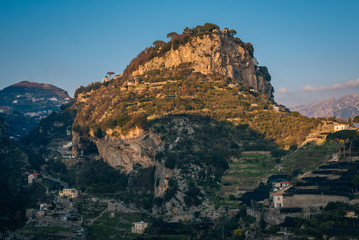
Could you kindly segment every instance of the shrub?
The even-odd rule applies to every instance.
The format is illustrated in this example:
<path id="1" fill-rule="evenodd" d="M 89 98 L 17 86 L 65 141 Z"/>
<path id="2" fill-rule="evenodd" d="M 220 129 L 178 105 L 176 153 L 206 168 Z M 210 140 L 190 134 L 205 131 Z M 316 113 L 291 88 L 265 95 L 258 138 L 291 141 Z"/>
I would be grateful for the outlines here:
<path id="1" fill-rule="evenodd" d="M 101 128 L 99 127 L 97 127 L 96 132 L 95 130 L 94 134 L 97 138 L 101 138 L 100 139 L 104 137 L 104 134 Z"/>

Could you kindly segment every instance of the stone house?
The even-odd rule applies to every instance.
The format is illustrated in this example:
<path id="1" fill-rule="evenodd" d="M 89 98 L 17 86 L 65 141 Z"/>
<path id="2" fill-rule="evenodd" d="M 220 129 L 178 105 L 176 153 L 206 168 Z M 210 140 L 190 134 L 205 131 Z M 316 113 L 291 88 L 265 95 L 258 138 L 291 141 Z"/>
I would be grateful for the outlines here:
<path id="1" fill-rule="evenodd" d="M 279 208 L 284 207 L 283 195 L 281 194 L 273 194 L 273 203 L 275 208 Z"/>
<path id="2" fill-rule="evenodd" d="M 28 184 L 32 184 L 38 177 L 40 174 L 38 173 L 32 173 L 34 174 L 29 174 L 28 177 Z"/>
<path id="3" fill-rule="evenodd" d="M 112 212 L 117 212 L 121 209 L 122 205 L 120 202 L 109 202 L 108 205 L 108 210 Z"/>
<path id="4" fill-rule="evenodd" d="M 354 211 L 347 211 L 346 215 L 345 216 L 345 217 L 352 218 L 358 218 L 358 216 L 356 216 Z"/>
<path id="5" fill-rule="evenodd" d="M 141 221 L 142 222 L 137 222 L 133 223 L 134 225 L 131 230 L 132 233 L 143 234 L 145 230 L 148 226 L 148 223 Z"/>
<path id="6" fill-rule="evenodd" d="M 337 124 L 339 125 L 334 125 L 334 132 L 344 130 L 348 130 L 349 129 L 349 125 L 347 124 Z"/>
<path id="7" fill-rule="evenodd" d="M 48 209 L 48 204 L 46 203 L 40 203 L 40 204 L 39 210 L 42 211 L 46 211 L 44 210 Z"/>
<path id="8" fill-rule="evenodd" d="M 73 189 L 67 189 L 65 188 L 61 191 L 59 191 L 59 197 L 63 197 L 76 198 L 78 195 L 78 190 L 71 188 Z"/>

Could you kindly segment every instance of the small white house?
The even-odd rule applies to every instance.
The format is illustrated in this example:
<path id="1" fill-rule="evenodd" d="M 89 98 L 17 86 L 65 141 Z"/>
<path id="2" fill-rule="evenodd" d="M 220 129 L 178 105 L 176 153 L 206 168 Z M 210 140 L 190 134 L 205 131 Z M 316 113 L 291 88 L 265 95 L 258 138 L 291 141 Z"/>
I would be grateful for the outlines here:
<path id="1" fill-rule="evenodd" d="M 36 173 L 32 173 L 34 174 L 29 174 L 28 177 L 28 184 L 32 184 L 38 177 L 40 174 Z"/>
<path id="2" fill-rule="evenodd" d="M 279 112 L 280 110 L 279 106 L 273 106 L 273 109 L 275 112 Z"/>
<path id="3" fill-rule="evenodd" d="M 345 124 L 337 124 L 339 125 L 334 125 L 334 129 L 335 133 L 336 131 L 347 130 L 349 129 L 349 125 Z"/>
<path id="4" fill-rule="evenodd" d="M 141 221 L 142 222 L 137 222 L 133 223 L 134 225 L 131 230 L 132 233 L 143 234 L 145 230 L 148 226 L 148 223 Z"/>
<path id="5" fill-rule="evenodd" d="M 284 206 L 283 195 L 281 194 L 274 194 L 273 197 L 273 203 L 275 208 L 280 208 Z"/>
<path id="6" fill-rule="evenodd" d="M 40 208 L 39 209 L 40 211 L 44 211 L 48 208 L 48 204 L 46 203 L 40 203 Z"/>

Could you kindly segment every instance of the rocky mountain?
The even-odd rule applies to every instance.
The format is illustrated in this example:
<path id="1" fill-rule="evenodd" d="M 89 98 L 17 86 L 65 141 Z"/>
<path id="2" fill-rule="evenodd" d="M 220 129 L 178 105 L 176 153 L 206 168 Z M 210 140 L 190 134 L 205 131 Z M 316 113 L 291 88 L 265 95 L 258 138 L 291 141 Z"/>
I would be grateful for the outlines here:
<path id="1" fill-rule="evenodd" d="M 140 53 L 127 67 L 123 76 L 104 83 L 97 83 L 77 89 L 73 103 L 64 112 L 76 112 L 72 129 L 72 155 L 92 159 L 101 159 L 109 165 L 127 175 L 129 181 L 122 186 L 121 199 L 127 199 L 130 191 L 132 203 L 135 196 L 140 195 L 141 206 L 155 213 L 192 218 L 195 211 L 206 215 L 208 210 L 213 213 L 214 205 L 209 199 L 220 188 L 222 177 L 229 167 L 229 163 L 236 160 L 243 151 L 269 151 L 270 155 L 268 162 L 263 164 L 271 169 L 278 161 L 283 152 L 280 148 L 300 145 L 313 128 L 317 127 L 321 121 L 305 117 L 297 113 L 292 114 L 283 106 L 276 105 L 272 97 L 273 89 L 269 82 L 270 76 L 266 68 L 257 66 L 252 45 L 234 37 L 235 30 L 221 30 L 213 23 L 191 29 L 186 28 L 182 34 L 171 33 L 169 42 L 156 41 L 153 46 Z M 101 173 L 95 169 L 83 169 L 86 164 L 82 164 L 78 170 L 80 175 L 87 172 L 82 183 L 89 183 L 91 177 L 103 181 Z M 121 176 L 116 181 L 123 182 L 125 178 Z M 45 130 L 40 124 L 39 134 Z M 77 178 L 78 184 L 83 180 L 81 176 Z"/>
<path id="2" fill-rule="evenodd" d="M 54 112 L 59 111 L 61 105 L 69 103 L 70 99 L 66 91 L 49 84 L 35 83 L 26 81 L 22 81 L 5 88 L 0 91 L 0 114 L 5 118 L 8 123 L 8 133 L 12 138 L 17 139 L 28 134 L 40 121 L 43 118 Z"/>
<path id="3" fill-rule="evenodd" d="M 171 33 L 167 35 L 173 39 L 168 43 L 158 41 L 154 41 L 154 46 L 146 49 L 126 68 L 125 73 L 135 76 L 142 75 L 154 69 L 169 68 L 174 68 L 183 64 L 191 64 L 191 68 L 196 72 L 207 74 L 215 72 L 229 77 L 235 81 L 246 83 L 256 91 L 263 93 L 269 98 L 273 98 L 273 88 L 270 83 L 271 78 L 266 67 L 258 66 L 257 60 L 253 55 L 254 50 L 252 44 L 243 42 L 237 37 L 233 37 L 236 31 L 225 28 L 221 31 L 215 24 L 206 24 L 203 26 L 198 26 L 193 29 L 185 29 L 182 34 Z M 206 31 L 211 31 L 211 34 L 205 34 Z M 142 62 L 145 57 L 146 63 Z"/>
<path id="4" fill-rule="evenodd" d="M 359 115 L 359 94 L 350 94 L 345 96 L 344 96 L 337 99 L 333 97 L 323 100 L 315 102 L 309 105 L 294 106 L 294 107 L 289 108 L 293 111 L 297 111 L 306 116 L 311 117 L 327 117 L 334 116 L 346 120 L 350 117 L 353 119 L 355 116 Z"/>

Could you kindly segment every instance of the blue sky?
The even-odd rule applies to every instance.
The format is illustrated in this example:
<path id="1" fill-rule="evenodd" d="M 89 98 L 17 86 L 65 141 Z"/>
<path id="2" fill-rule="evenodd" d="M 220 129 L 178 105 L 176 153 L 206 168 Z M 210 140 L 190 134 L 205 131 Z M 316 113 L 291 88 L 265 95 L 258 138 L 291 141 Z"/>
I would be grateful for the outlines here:
<path id="1" fill-rule="evenodd" d="M 101 81 L 108 71 L 121 73 L 134 56 L 157 40 L 166 40 L 166 34 L 173 31 L 180 32 L 186 27 L 194 27 L 209 22 L 236 30 L 238 36 L 244 41 L 253 43 L 255 50 L 254 54 L 260 65 L 267 66 L 272 77 L 276 101 L 287 106 L 305 104 L 332 96 L 338 97 L 351 93 L 359 93 L 359 1 L 302 0 L 298 1 L 239 1 L 193 1 L 139 1 L 45 0 L 0 0 L 0 89 L 23 80 L 53 84 L 67 90 L 71 96 L 79 86 Z"/>

